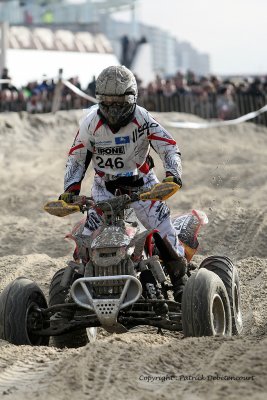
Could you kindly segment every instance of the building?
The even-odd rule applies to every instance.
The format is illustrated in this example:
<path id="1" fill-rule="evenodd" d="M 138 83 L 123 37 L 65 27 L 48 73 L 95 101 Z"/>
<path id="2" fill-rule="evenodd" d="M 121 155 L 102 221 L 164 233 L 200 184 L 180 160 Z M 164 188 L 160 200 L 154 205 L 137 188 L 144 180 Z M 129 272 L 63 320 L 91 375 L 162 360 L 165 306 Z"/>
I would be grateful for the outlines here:
<path id="1" fill-rule="evenodd" d="M 207 75 L 210 71 L 210 64 L 209 55 L 198 52 L 190 43 L 184 42 L 180 42 L 169 33 L 159 28 L 138 23 L 135 16 L 134 10 L 135 0 L 89 0 L 79 4 L 70 4 L 66 1 L 61 0 L 55 1 L 40 1 L 27 0 L 21 1 L 10 1 L 4 5 L 0 0 L 0 15 L 11 24 L 23 24 L 29 26 L 34 26 L 44 24 L 51 26 L 55 24 L 63 28 L 67 25 L 69 30 L 75 31 L 79 30 L 88 31 L 95 34 L 101 32 L 107 37 L 111 44 L 116 58 L 121 61 L 122 53 L 122 38 L 127 36 L 131 43 L 145 37 L 149 45 L 146 46 L 147 52 L 150 45 L 151 56 L 145 58 L 151 60 L 151 80 L 157 73 L 166 76 L 171 75 L 179 70 L 184 72 L 189 69 L 193 71 L 198 75 Z M 124 22 L 116 20 L 112 17 L 112 13 L 122 9 L 132 9 L 132 22 Z M 136 56 L 136 51 L 133 49 L 132 56 Z M 137 70 L 143 69 L 141 68 L 137 66 Z M 19 7 L 19 3 L 24 5 Z"/>
<path id="2" fill-rule="evenodd" d="M 210 71 L 210 59 L 209 55 L 204 53 L 200 53 L 195 49 L 192 46 L 189 42 L 180 42 L 176 41 L 176 64 L 179 70 L 182 72 L 189 70 L 193 71 L 199 75 L 202 76 L 208 75 Z"/>
<path id="3" fill-rule="evenodd" d="M 118 65 L 119 61 L 113 52 L 112 46 L 104 34 L 100 33 L 93 34 L 87 31 L 73 31 L 54 26 L 26 26 L 22 25 L 10 26 L 7 23 L 0 25 L 0 37 L 4 38 L 5 44 L 5 49 L 2 48 L 2 67 L 7 66 L 12 80 L 12 84 L 19 87 L 25 85 L 29 82 L 43 80 L 44 76 L 48 79 L 57 79 L 59 70 L 63 69 L 63 78 L 68 79 L 78 77 L 81 84 L 82 88 L 86 89 L 90 81 L 104 68 L 112 64 Z"/>

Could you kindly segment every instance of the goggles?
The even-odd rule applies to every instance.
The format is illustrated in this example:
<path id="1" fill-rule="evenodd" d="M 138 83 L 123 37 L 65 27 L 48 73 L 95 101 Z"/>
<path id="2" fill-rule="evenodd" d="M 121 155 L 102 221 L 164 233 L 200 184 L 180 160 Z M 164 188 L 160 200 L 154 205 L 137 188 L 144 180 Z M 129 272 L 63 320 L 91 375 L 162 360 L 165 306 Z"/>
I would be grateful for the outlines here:
<path id="1" fill-rule="evenodd" d="M 96 95 L 96 98 L 99 103 L 104 106 L 118 105 L 120 106 L 126 103 L 130 104 L 134 104 L 136 102 L 136 98 L 135 95 L 130 94 L 126 95 L 128 94 L 120 96 L 104 95 Z"/>

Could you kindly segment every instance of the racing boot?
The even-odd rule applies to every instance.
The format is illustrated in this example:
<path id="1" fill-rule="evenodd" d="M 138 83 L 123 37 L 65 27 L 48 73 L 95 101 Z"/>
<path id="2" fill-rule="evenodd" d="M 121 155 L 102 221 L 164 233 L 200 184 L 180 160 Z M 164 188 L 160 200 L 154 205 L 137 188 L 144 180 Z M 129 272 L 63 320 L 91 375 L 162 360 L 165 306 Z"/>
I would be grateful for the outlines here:
<path id="1" fill-rule="evenodd" d="M 187 273 L 187 261 L 185 257 L 179 256 L 179 259 L 175 260 L 169 261 L 165 264 L 173 287 L 173 296 L 175 301 L 181 303 L 184 287 L 188 279 Z"/>
<path id="2" fill-rule="evenodd" d="M 194 262 L 190 261 L 189 263 L 188 261 L 187 268 L 187 272 L 188 276 L 192 275 L 190 273 L 190 271 L 193 271 L 197 269 L 198 267 L 198 265 Z"/>
<path id="3" fill-rule="evenodd" d="M 158 285 L 151 271 L 152 270 L 146 269 L 141 272 L 140 277 L 140 281 L 142 285 L 143 289 L 143 294 L 145 298 L 156 300 L 160 300 L 160 302 L 158 303 L 153 304 L 153 309 L 157 315 L 165 316 L 168 312 L 168 305 L 164 302 L 161 301 L 165 299 L 164 298 Z"/>
<path id="4" fill-rule="evenodd" d="M 188 278 L 187 274 L 188 270 L 186 258 L 177 253 L 177 252 L 170 242 L 167 237 L 162 238 L 156 233 L 154 237 L 157 248 L 159 250 L 160 256 L 170 278 L 171 282 L 173 286 L 173 292 L 175 301 L 181 302 L 183 290 L 186 282 Z"/>

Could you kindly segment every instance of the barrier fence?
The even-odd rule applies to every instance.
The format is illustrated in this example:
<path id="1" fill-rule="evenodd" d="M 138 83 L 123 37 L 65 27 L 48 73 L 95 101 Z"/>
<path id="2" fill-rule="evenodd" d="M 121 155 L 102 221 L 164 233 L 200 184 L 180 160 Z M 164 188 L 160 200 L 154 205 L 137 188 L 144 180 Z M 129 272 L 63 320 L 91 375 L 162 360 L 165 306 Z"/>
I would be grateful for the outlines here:
<path id="1" fill-rule="evenodd" d="M 161 112 L 172 112 L 172 111 L 196 115 L 204 119 L 211 120 L 217 119 L 224 120 L 232 120 L 263 108 L 267 103 L 267 95 L 263 96 L 254 96 L 247 94 L 236 94 L 230 103 L 215 94 L 210 95 L 207 99 L 202 99 L 193 94 L 181 95 L 177 94 L 167 97 L 162 94 L 155 94 L 157 95 L 143 96 L 139 97 L 139 104 L 150 111 Z M 264 112 L 255 116 L 253 122 L 257 124 L 261 124 L 267 126 L 267 114 Z"/>
<path id="2" fill-rule="evenodd" d="M 267 115 L 265 107 L 267 103 L 267 95 L 250 95 L 246 93 L 237 93 L 230 99 L 214 93 L 204 96 L 195 94 L 190 92 L 186 94 L 179 94 L 175 93 L 170 96 L 158 93 L 149 95 L 144 93 L 139 95 L 138 104 L 144 107 L 151 112 L 178 112 L 197 115 L 202 118 L 210 121 L 215 119 L 226 120 L 234 120 L 258 110 L 264 110 L 245 120 L 252 119 L 254 123 L 267 126 Z M 27 96 L 21 91 L 0 90 L 0 112 L 11 111 L 27 111 L 33 113 L 55 112 L 59 110 L 81 109 L 86 108 L 96 103 L 96 99 L 69 82 L 64 80 L 59 80 L 57 84 L 52 87 L 42 91 L 36 91 Z M 5 82 L 0 80 L 0 84 Z"/>

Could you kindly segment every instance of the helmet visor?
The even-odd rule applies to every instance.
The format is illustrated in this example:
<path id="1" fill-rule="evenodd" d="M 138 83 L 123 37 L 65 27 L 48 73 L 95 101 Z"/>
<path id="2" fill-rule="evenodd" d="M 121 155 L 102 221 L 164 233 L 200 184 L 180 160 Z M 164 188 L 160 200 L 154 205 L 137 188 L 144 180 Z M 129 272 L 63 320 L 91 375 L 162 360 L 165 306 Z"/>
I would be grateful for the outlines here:
<path id="1" fill-rule="evenodd" d="M 107 105 L 115 104 L 125 104 L 123 103 L 134 104 L 136 101 L 136 96 L 132 94 L 120 95 L 122 96 L 104 95 L 98 94 L 97 93 L 96 98 L 99 103 L 103 103 Z"/>
<path id="2" fill-rule="evenodd" d="M 135 96 L 133 95 L 111 96 L 107 95 L 96 95 L 97 99 L 99 102 L 99 108 L 101 113 L 107 121 L 111 126 L 118 126 L 124 123 L 133 112 L 135 108 L 136 101 L 135 100 Z"/>

